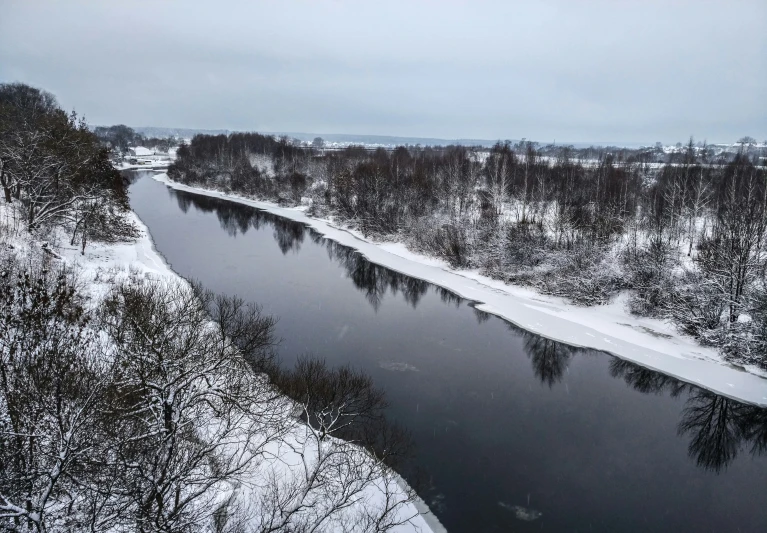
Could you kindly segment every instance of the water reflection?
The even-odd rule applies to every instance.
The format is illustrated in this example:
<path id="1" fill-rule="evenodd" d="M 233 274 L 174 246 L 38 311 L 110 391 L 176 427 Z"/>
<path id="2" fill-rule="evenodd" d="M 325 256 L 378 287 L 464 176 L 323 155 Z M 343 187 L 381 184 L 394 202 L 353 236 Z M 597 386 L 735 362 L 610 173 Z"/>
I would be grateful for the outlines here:
<path id="1" fill-rule="evenodd" d="M 637 391 L 648 394 L 660 394 L 665 392 L 669 393 L 671 397 L 676 397 L 686 390 L 688 385 L 677 379 L 625 360 L 616 358 L 612 358 L 609 367 L 609 372 L 612 377 L 623 379 L 627 384 Z"/>
<path id="2" fill-rule="evenodd" d="M 287 254 L 290 250 L 295 253 L 299 251 L 305 236 L 305 230 L 301 225 L 285 219 L 280 218 L 276 218 L 270 221 L 274 227 L 273 235 L 283 255 Z"/>
<path id="3" fill-rule="evenodd" d="M 574 347 L 539 336 L 508 323 L 513 332 L 524 339 L 523 347 L 535 374 L 541 383 L 551 389 L 564 381 L 569 365 L 578 356 L 610 356 L 609 373 L 613 378 L 621 379 L 631 388 L 644 394 L 666 394 L 674 398 L 686 397 L 677 433 L 688 440 L 688 455 L 699 467 L 716 472 L 726 469 L 740 453 L 747 452 L 756 456 L 767 452 L 767 409 L 745 404 L 720 396 L 641 366 L 597 351 Z M 168 193 L 174 198 L 182 211 L 187 212 L 191 206 L 203 212 L 215 213 L 222 228 L 233 237 L 245 233 L 251 228 L 271 227 L 275 241 L 283 254 L 299 251 L 306 237 L 325 248 L 330 259 L 343 267 L 347 276 L 375 310 L 379 309 L 387 294 L 401 294 L 414 309 L 432 287 L 444 302 L 458 307 L 464 302 L 462 298 L 447 290 L 369 262 L 360 253 L 325 238 L 303 225 L 248 206 L 215 198 L 187 193 L 168 188 Z M 491 315 L 472 306 L 477 322 L 481 324 L 489 320 Z"/>
<path id="4" fill-rule="evenodd" d="M 541 382 L 552 388 L 555 384 L 561 382 L 570 361 L 578 352 L 586 352 L 587 350 L 577 348 L 516 328 L 514 328 L 522 333 L 525 340 L 524 345 L 525 352 L 531 361 L 534 372 Z"/>
<path id="5" fill-rule="evenodd" d="M 741 451 L 746 450 L 754 455 L 760 455 L 767 451 L 767 409 L 729 399 L 627 361 L 613 358 L 610 365 L 610 374 L 614 377 L 621 378 L 635 390 L 648 394 L 656 394 L 667 393 L 673 397 L 681 396 L 686 391 L 687 397 L 678 428 L 678 435 L 689 438 L 688 453 L 698 466 L 718 473 L 732 463 Z"/>
<path id="6" fill-rule="evenodd" d="M 490 319 L 493 315 L 489 313 L 482 311 L 477 308 L 473 306 L 472 306 L 477 323 L 480 324 L 484 323 Z"/>
<path id="7" fill-rule="evenodd" d="M 215 214 L 221 227 L 228 235 L 235 237 L 239 234 L 245 234 L 251 228 L 258 229 L 266 225 L 272 226 L 275 241 L 283 254 L 300 251 L 301 245 L 307 236 L 314 242 L 324 247 L 330 259 L 344 267 L 347 276 L 357 289 L 361 291 L 374 309 L 378 310 L 387 293 L 394 295 L 401 293 L 406 301 L 415 309 L 430 287 L 427 282 L 407 276 L 369 262 L 357 251 L 327 239 L 304 225 L 251 207 L 217 198 L 192 194 L 168 188 L 167 190 L 183 211 L 187 212 L 190 206 L 202 212 Z M 439 288 L 441 299 L 458 306 L 462 299 L 449 291 Z"/>

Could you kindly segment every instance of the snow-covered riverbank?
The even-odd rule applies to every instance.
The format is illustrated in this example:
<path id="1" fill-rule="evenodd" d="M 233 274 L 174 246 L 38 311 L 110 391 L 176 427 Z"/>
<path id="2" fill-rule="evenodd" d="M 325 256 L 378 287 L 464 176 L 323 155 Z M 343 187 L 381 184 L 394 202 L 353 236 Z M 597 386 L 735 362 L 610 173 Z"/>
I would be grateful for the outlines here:
<path id="1" fill-rule="evenodd" d="M 373 243 L 355 232 L 334 225 L 331 221 L 310 217 L 300 208 L 283 208 L 272 203 L 254 200 L 210 190 L 187 186 L 170 181 L 166 174 L 156 174 L 153 178 L 176 189 L 222 198 L 249 205 L 289 219 L 307 224 L 323 235 L 343 245 L 357 249 L 370 261 L 410 276 L 419 278 L 448 289 L 465 298 L 477 302 L 477 309 L 499 316 L 532 332 L 573 345 L 603 350 L 623 358 L 705 388 L 730 398 L 767 407 L 767 373 L 755 367 L 741 368 L 730 365 L 713 349 L 698 345 L 694 339 L 680 335 L 670 325 L 659 320 L 635 317 L 625 311 L 623 298 L 619 298 L 607 305 L 588 307 L 575 306 L 559 298 L 545 296 L 526 288 L 511 286 L 470 271 L 450 269 L 444 262 L 411 252 L 399 243 Z"/>
<path id="2" fill-rule="evenodd" d="M 174 272 L 155 248 L 148 230 L 135 214 L 128 215 L 139 229 L 139 237 L 132 242 L 112 244 L 94 243 L 87 247 L 84 255 L 80 254 L 80 246 L 69 246 L 66 241 L 52 248 L 53 253 L 75 267 L 84 290 L 97 299 L 111 286 L 108 280 L 129 271 L 141 277 L 176 280 L 183 279 Z M 296 420 L 294 431 L 285 436 L 285 446 L 277 443 L 270 446 L 270 463 L 276 475 L 285 480 L 291 475 L 302 475 L 298 468 L 302 464 L 294 451 L 299 449 L 303 432 L 301 423 Z M 395 511 L 401 520 L 413 517 L 390 530 L 399 533 L 440 533 L 446 531 L 420 498 L 401 506 Z M 386 492 L 391 496 L 401 492 L 406 483 L 396 475 L 390 479 L 371 484 L 360 494 L 362 505 L 375 506 L 386 497 Z M 246 509 L 258 502 L 257 490 L 259 478 L 254 477 L 253 483 L 248 485 L 247 490 L 240 487 L 234 487 L 230 493 L 222 494 L 220 498 L 239 497 L 242 501 L 237 504 Z M 21 246 L 36 246 L 28 241 L 16 243 Z M 354 513 L 356 504 L 352 504 L 347 513 Z M 256 471 L 253 476 L 263 476 L 263 471 Z M 381 489 L 385 484 L 386 490 Z"/>

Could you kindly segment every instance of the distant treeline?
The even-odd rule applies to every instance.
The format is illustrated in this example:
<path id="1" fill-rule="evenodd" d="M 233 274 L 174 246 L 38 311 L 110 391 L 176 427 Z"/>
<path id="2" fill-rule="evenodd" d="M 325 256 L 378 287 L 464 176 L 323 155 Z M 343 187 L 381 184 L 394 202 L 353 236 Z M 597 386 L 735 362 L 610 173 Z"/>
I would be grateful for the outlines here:
<path id="1" fill-rule="evenodd" d="M 152 148 L 161 152 L 167 152 L 170 148 L 178 145 L 178 141 L 173 136 L 163 137 L 149 137 L 144 135 L 125 125 L 114 125 L 109 127 L 99 126 L 92 129 L 94 133 L 104 145 L 108 147 L 116 155 L 125 155 L 130 147 L 142 146 L 148 148 Z"/>
<path id="2" fill-rule="evenodd" d="M 605 303 L 620 291 L 630 290 L 629 307 L 632 312 L 671 320 L 681 331 L 722 349 L 731 360 L 767 366 L 767 311 L 765 235 L 767 224 L 767 171 L 759 164 L 761 153 L 752 139 L 744 138 L 737 153 L 718 151 L 690 142 L 661 165 L 656 162 L 662 147 L 638 150 L 542 148 L 531 142 L 498 143 L 491 149 L 461 147 L 402 147 L 370 151 L 358 146 L 336 151 L 298 146 L 289 139 L 249 133 L 212 136 L 198 135 L 189 144 L 180 146 L 168 176 L 177 181 L 290 204 L 308 203 L 314 216 L 330 216 L 373 237 L 404 241 L 413 249 L 440 257 L 460 268 L 476 268 L 494 278 L 525 285 L 587 305 Z"/>

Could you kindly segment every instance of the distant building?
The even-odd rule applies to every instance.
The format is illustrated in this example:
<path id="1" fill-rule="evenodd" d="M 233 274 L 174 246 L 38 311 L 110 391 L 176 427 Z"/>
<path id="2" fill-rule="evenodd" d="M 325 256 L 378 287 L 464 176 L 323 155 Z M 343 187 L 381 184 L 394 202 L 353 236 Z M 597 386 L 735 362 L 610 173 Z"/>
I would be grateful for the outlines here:
<path id="1" fill-rule="evenodd" d="M 131 165 L 147 165 L 152 166 L 163 165 L 167 166 L 171 160 L 175 158 L 175 147 L 172 157 L 169 153 L 146 148 L 146 147 L 139 146 L 137 147 L 128 147 L 128 154 L 124 157 L 124 161 Z"/>
<path id="2" fill-rule="evenodd" d="M 139 146 L 137 147 L 129 147 L 129 153 L 131 157 L 151 157 L 155 155 L 155 152 L 149 149 L 144 147 Z"/>

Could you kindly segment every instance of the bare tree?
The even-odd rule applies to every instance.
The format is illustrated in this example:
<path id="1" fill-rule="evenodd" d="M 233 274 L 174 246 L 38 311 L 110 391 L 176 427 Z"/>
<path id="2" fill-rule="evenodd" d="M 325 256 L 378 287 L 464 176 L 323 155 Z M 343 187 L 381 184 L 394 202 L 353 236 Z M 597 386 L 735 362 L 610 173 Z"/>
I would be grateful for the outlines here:
<path id="1" fill-rule="evenodd" d="M 404 485 L 388 464 L 406 453 L 409 440 L 403 432 L 385 421 L 382 411 L 385 405 L 382 392 L 374 387 L 369 377 L 348 367 L 329 369 L 323 360 L 301 358 L 293 371 L 283 373 L 276 379 L 279 386 L 294 402 L 295 412 L 302 421 L 285 441 L 287 448 L 276 458 L 291 471 L 293 475 L 278 477 L 272 471 L 267 474 L 265 483 L 268 489 L 261 492 L 259 500 L 258 530 L 263 532 L 284 531 L 314 532 L 327 531 L 387 531 L 395 526 L 412 520 L 418 514 L 408 510 L 416 494 Z"/>
<path id="2" fill-rule="evenodd" d="M 754 166 L 741 155 L 734 162 L 730 164 L 721 181 L 718 198 L 717 214 L 711 237 L 702 241 L 697 261 L 706 276 L 716 283 L 721 293 L 726 298 L 729 309 L 729 322 L 734 323 L 742 311 L 744 294 L 759 271 L 763 259 L 759 252 L 765 230 L 764 198 L 767 191 L 767 185 L 759 176 Z"/>
<path id="3" fill-rule="evenodd" d="M 118 285 L 104 306 L 103 325 L 115 344 L 116 365 L 119 369 L 109 405 L 109 410 L 123 421 L 122 434 L 115 446 L 115 461 L 125 474 L 117 492 L 136 529 L 140 531 L 193 531 L 211 519 L 221 495 L 247 479 L 268 445 L 282 436 L 284 415 L 275 405 L 280 397 L 262 375 L 254 374 L 240 351 L 210 320 L 199 292 L 180 284 L 166 285 L 148 282 Z M 241 337 L 249 339 L 251 351 L 271 345 L 271 322 L 259 321 L 251 324 L 258 332 L 245 332 L 247 318 L 237 318 L 238 311 L 234 309 L 223 322 L 239 322 Z"/>
<path id="4" fill-rule="evenodd" d="M 52 276 L 40 269 L 9 269 L 6 263 L 5 275 L 0 282 L 0 420 L 0 529 L 48 531 L 81 526 L 82 509 L 89 505 L 85 478 L 93 472 L 93 459 L 102 454 L 104 441 L 98 438 L 101 418 L 98 406 L 104 399 L 107 386 L 108 364 L 102 357 L 102 347 L 89 325 L 88 317 L 64 271 Z"/>

